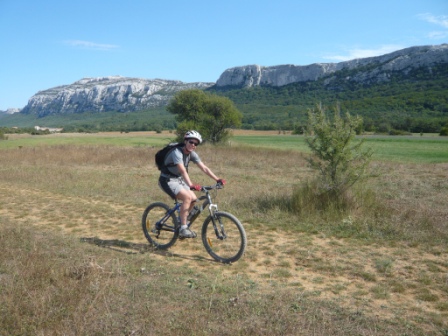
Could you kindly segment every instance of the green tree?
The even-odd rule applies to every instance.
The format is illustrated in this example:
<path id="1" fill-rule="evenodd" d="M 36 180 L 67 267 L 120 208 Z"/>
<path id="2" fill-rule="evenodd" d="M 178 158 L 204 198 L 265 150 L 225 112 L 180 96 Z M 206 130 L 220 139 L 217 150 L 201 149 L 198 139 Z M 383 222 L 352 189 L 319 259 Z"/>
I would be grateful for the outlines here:
<path id="1" fill-rule="evenodd" d="M 234 105 L 232 101 L 228 98 L 209 93 L 196 89 L 186 90 L 177 93 L 170 102 L 166 110 L 176 115 L 177 127 L 177 134 L 180 138 L 188 129 L 194 129 L 200 132 L 204 140 L 216 143 L 225 141 L 229 135 L 229 128 L 240 127 L 242 123 L 242 115 Z"/>
<path id="2" fill-rule="evenodd" d="M 333 109 L 334 114 L 333 118 L 329 118 L 321 104 L 308 111 L 308 120 L 305 137 L 306 142 L 313 154 L 308 160 L 312 168 L 316 169 L 320 173 L 319 184 L 320 191 L 327 194 L 331 197 L 337 197 L 341 196 L 352 186 L 358 181 L 366 176 L 365 172 L 372 155 L 371 149 L 361 150 L 364 140 L 353 143 L 356 134 L 356 130 L 362 125 L 362 118 L 358 116 L 354 117 L 347 112 L 344 119 L 340 115 L 340 109 L 337 104 Z"/>

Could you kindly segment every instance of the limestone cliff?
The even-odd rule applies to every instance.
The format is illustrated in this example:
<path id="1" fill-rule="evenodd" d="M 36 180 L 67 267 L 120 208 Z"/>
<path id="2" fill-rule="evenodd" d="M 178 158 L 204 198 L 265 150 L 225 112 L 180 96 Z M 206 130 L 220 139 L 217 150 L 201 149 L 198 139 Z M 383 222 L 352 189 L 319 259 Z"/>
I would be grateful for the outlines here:
<path id="1" fill-rule="evenodd" d="M 346 80 L 368 83 L 387 81 L 390 73 L 394 71 L 402 71 L 407 72 L 413 68 L 422 67 L 429 67 L 432 65 L 440 63 L 448 63 L 448 44 L 441 44 L 443 45 L 412 47 L 401 50 L 381 56 L 353 60 L 337 63 L 317 63 L 305 66 L 289 65 L 282 65 L 266 67 L 257 65 L 252 65 L 236 67 L 228 69 L 221 74 L 216 84 L 217 87 L 225 87 L 229 86 L 238 87 L 269 86 L 282 86 L 296 82 L 313 81 L 323 78 L 328 78 L 327 83 L 331 82 L 332 75 L 341 70 L 359 70 L 357 71 L 351 71 L 355 74 Z"/>
<path id="2" fill-rule="evenodd" d="M 147 108 L 166 105 L 175 93 L 182 90 L 194 88 L 204 89 L 214 84 L 212 83 L 184 83 L 180 81 L 156 79 L 152 80 L 117 76 L 111 77 L 89 78 L 82 79 L 72 84 L 56 87 L 39 92 L 30 98 L 27 105 L 21 111 L 21 113 L 32 113 L 41 116 L 58 113 L 76 113 L 88 111 L 96 112 L 109 111 L 132 111 L 141 110 Z"/>

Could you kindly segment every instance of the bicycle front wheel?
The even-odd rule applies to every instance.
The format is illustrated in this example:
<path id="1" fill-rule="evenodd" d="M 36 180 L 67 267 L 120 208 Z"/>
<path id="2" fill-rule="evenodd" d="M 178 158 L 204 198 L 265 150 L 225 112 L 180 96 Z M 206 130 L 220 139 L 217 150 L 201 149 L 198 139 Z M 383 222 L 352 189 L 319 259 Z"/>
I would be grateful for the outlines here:
<path id="1" fill-rule="evenodd" d="M 170 215 L 167 214 L 171 207 L 163 203 L 158 202 L 149 205 L 145 210 L 142 217 L 142 228 L 145 236 L 149 243 L 155 247 L 161 249 L 167 249 L 175 243 L 178 237 L 178 228 L 179 224 L 174 212 Z"/>
<path id="2" fill-rule="evenodd" d="M 247 244 L 247 239 L 245 231 L 242 225 L 236 217 L 228 213 L 219 211 L 214 214 L 214 217 L 210 216 L 206 219 L 202 227 L 202 238 L 203 244 L 207 252 L 217 261 L 225 263 L 231 263 L 240 259 L 244 252 Z"/>

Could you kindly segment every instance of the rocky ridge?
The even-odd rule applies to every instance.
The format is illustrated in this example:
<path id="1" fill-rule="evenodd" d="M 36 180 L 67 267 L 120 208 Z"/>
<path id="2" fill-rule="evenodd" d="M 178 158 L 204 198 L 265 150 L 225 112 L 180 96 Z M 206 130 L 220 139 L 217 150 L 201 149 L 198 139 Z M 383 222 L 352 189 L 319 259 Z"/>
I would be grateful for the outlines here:
<path id="1" fill-rule="evenodd" d="M 19 108 L 9 108 L 5 111 L 0 110 L 0 114 L 4 114 L 7 115 L 17 113 L 21 111 Z"/>
<path id="2" fill-rule="evenodd" d="M 152 80 L 117 76 L 109 76 L 111 77 L 85 78 L 80 80 L 72 84 L 60 86 L 39 92 L 30 98 L 27 105 L 20 112 L 27 114 L 34 113 L 41 117 L 46 115 L 58 113 L 78 113 L 88 111 L 96 112 L 111 111 L 118 111 L 123 112 L 140 110 L 148 108 L 166 105 L 175 93 L 182 90 L 195 88 L 198 89 L 206 89 L 215 83 L 185 83 L 180 81 L 157 79 Z"/>
<path id="3" fill-rule="evenodd" d="M 287 65 L 281 65 L 268 67 L 257 65 L 250 65 L 231 68 L 224 71 L 221 75 L 216 83 L 216 87 L 227 87 L 282 86 L 296 82 L 315 81 L 325 77 L 328 85 L 332 80 L 332 75 L 341 70 L 354 70 L 359 69 L 354 76 L 346 79 L 348 80 L 365 83 L 382 82 L 387 81 L 391 72 L 396 71 L 402 71 L 407 72 L 414 68 L 425 67 L 440 63 L 448 63 L 448 44 L 413 47 L 404 49 L 381 56 L 358 59 L 337 63 L 317 63 L 305 66 Z"/>

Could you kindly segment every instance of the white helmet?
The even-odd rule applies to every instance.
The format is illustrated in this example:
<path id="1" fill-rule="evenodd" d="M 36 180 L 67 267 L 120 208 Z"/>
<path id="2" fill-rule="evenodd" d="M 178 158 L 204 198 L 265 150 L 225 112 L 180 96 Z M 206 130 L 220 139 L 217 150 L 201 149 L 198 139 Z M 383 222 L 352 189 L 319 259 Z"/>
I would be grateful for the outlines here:
<path id="1" fill-rule="evenodd" d="M 198 132 L 194 130 L 189 130 L 191 131 L 187 131 L 184 137 L 184 140 L 191 139 L 197 139 L 199 142 L 200 145 L 202 142 L 202 138 L 199 132 Z"/>

